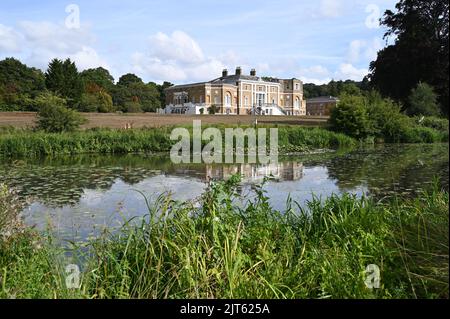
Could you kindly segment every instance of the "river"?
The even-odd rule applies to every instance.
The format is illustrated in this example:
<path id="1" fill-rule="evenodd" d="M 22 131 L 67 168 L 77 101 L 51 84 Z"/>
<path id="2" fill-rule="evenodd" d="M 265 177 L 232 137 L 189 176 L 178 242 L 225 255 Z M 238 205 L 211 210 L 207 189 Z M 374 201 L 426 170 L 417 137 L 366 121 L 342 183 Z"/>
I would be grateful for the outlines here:
<path id="1" fill-rule="evenodd" d="M 26 223 L 40 230 L 50 230 L 60 238 L 75 241 L 83 240 L 99 234 L 105 227 L 112 228 L 120 226 L 125 220 L 147 214 L 146 202 L 140 192 L 144 193 L 151 204 L 161 193 L 171 194 L 175 200 L 185 201 L 198 198 L 205 189 L 209 179 L 221 180 L 237 173 L 243 176 L 242 194 L 247 199 L 252 197 L 252 185 L 260 184 L 267 175 L 273 178 L 263 186 L 274 209 L 283 210 L 286 206 L 286 201 L 289 196 L 301 206 L 305 206 L 313 195 L 324 198 L 332 194 L 349 193 L 374 197 L 378 199 L 399 195 L 408 196 L 416 194 L 435 182 L 448 190 L 449 156 L 449 144 L 428 145 L 381 145 L 349 151 L 342 150 L 309 155 L 281 157 L 278 164 L 264 165 L 232 165 L 172 164 L 168 156 L 142 155 L 112 156 L 89 155 L 25 160 L 9 160 L 0 164 L 0 180 L 18 190 L 20 198 L 27 201 L 22 213 Z"/>

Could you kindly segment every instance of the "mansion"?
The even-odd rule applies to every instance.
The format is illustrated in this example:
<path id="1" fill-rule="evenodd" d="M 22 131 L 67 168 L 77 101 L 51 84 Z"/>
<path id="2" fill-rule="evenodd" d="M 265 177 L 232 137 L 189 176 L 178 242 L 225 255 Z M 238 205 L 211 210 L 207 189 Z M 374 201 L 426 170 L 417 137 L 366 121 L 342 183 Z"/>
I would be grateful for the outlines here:
<path id="1" fill-rule="evenodd" d="M 302 116 L 306 115 L 306 103 L 303 97 L 303 82 L 297 79 L 278 79 L 257 77 L 254 69 L 247 75 L 242 74 L 242 70 L 239 66 L 233 75 L 229 75 L 227 70 L 223 70 L 221 77 L 207 82 L 173 86 L 165 90 L 166 100 L 166 106 L 163 112 L 167 114 L 184 114 L 188 115 L 205 114 L 240 115 L 293 115 Z"/>

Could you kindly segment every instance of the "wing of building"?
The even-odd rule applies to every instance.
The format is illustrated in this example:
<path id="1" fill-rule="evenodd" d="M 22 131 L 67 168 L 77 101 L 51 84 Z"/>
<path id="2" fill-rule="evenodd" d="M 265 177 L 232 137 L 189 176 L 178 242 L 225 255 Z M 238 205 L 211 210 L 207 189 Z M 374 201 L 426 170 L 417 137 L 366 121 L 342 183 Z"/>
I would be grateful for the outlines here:
<path id="1" fill-rule="evenodd" d="M 224 70 L 221 77 L 207 82 L 173 86 L 165 90 L 166 98 L 166 106 L 164 112 L 170 114 L 186 114 L 190 115 L 199 114 L 247 115 L 291 115 L 302 116 L 306 115 L 306 103 L 303 97 L 303 82 L 297 79 L 279 79 L 258 77 L 254 69 L 247 75 L 243 75 L 239 66 L 234 75 L 229 75 L 227 70 Z"/>

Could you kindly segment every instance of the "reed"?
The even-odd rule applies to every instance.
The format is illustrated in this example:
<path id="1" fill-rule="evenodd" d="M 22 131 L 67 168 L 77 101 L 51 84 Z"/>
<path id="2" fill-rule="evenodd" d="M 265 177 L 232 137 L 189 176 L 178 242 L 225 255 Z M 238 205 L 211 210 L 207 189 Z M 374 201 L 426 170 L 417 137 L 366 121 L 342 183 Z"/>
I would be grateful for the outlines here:
<path id="1" fill-rule="evenodd" d="M 50 239 L 46 239 L 37 254 L 31 240 L 21 240 L 14 244 L 4 244 L 0 251 L 1 286 L 0 297 L 6 297 L 13 291 L 17 298 L 26 297 L 60 298 L 67 296 L 83 298 L 448 298 L 448 192 L 436 188 L 413 199 L 402 198 L 381 202 L 346 194 L 323 199 L 313 198 L 306 207 L 299 207 L 293 199 L 288 200 L 285 211 L 280 212 L 271 208 L 262 186 L 255 187 L 256 197 L 238 206 L 237 199 L 242 200 L 238 176 L 226 182 L 212 183 L 200 199 L 189 203 L 173 201 L 167 194 L 160 196 L 156 203 L 148 205 L 148 214 L 142 221 L 130 220 L 119 231 L 112 231 L 97 239 L 72 248 L 83 259 L 82 288 L 68 293 L 61 281 L 61 258 Z M 377 264 L 381 271 L 381 289 L 368 289 L 364 283 L 366 277 L 365 270 L 368 264 Z"/>

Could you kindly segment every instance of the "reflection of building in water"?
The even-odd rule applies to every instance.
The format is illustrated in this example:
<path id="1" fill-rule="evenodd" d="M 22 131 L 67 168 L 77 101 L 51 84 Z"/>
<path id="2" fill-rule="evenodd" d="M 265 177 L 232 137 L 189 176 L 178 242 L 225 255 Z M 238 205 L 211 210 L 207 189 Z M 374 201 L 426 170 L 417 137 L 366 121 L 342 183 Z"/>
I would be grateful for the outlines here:
<path id="1" fill-rule="evenodd" d="M 206 177 L 223 180 L 223 179 L 227 179 L 236 174 L 241 174 L 243 182 L 261 182 L 266 177 L 272 176 L 278 180 L 283 181 L 289 181 L 298 180 L 303 177 L 303 164 L 296 162 L 281 162 L 279 163 L 273 163 L 265 165 L 261 164 L 248 164 L 232 165 L 216 166 L 210 165 L 206 166 Z"/>

